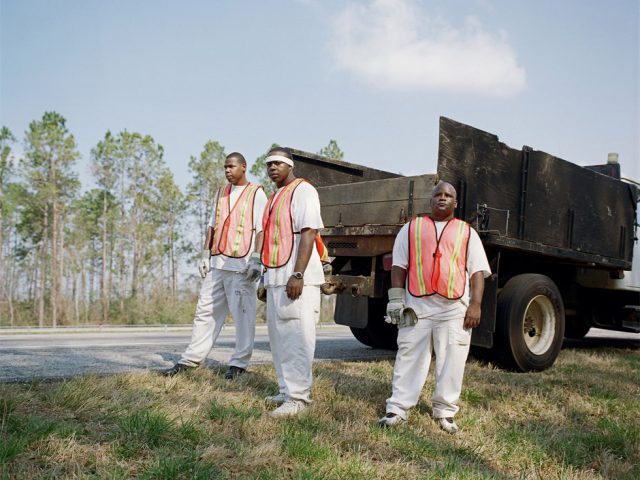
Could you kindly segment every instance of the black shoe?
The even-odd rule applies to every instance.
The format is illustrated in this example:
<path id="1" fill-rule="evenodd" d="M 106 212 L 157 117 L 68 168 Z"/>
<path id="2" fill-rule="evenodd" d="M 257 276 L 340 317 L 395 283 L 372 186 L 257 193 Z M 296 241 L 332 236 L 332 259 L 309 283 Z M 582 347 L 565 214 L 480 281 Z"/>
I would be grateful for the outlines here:
<path id="1" fill-rule="evenodd" d="M 246 372 L 246 369 L 240 367 L 234 366 L 229 366 L 224 376 L 225 379 L 230 380 L 234 379 L 240 375 Z"/>
<path id="2" fill-rule="evenodd" d="M 171 377 L 179 373 L 196 368 L 196 367 L 191 366 L 179 363 L 177 363 L 172 367 L 168 369 L 160 371 L 160 375 Z"/>

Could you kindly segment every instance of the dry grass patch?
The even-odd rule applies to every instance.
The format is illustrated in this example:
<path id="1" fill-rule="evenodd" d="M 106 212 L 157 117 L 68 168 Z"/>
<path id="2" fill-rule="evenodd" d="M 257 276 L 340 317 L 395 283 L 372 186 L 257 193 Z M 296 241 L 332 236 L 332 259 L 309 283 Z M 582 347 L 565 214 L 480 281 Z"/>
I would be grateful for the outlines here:
<path id="1" fill-rule="evenodd" d="M 430 376 L 420 403 L 412 412 L 407 424 L 395 429 L 380 429 L 375 422 L 384 412 L 384 401 L 390 395 L 393 361 L 320 363 L 315 366 L 314 405 L 298 419 L 272 420 L 262 398 L 278 390 L 272 365 L 256 366 L 233 382 L 223 380 L 221 370 L 201 369 L 171 378 L 135 373 L 106 377 L 87 376 L 64 382 L 0 386 L 0 478 L 212 478 L 397 479 L 426 478 L 557 479 L 640 478 L 640 405 L 640 353 L 636 350 L 564 350 L 552 370 L 535 374 L 515 374 L 473 361 L 469 362 L 458 422 L 463 432 L 453 437 L 440 431 L 431 416 L 430 397 L 434 383 Z"/>

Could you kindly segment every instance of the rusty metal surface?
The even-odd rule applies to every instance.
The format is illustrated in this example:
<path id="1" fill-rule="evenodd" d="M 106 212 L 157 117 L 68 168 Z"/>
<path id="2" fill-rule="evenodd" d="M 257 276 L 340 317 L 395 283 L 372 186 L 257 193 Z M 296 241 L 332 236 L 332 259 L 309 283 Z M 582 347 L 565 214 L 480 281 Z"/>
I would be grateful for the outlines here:
<path id="1" fill-rule="evenodd" d="M 338 294 L 340 293 L 349 294 L 353 297 L 364 296 L 373 296 L 373 285 L 375 280 L 373 276 L 361 276 L 339 275 L 325 275 L 325 283 L 320 287 L 324 294 Z"/>
<path id="2" fill-rule="evenodd" d="M 378 230 L 385 230 L 385 233 L 376 233 L 376 228 L 372 229 L 373 226 L 366 226 L 362 227 L 347 227 L 344 229 L 325 229 L 321 230 L 322 237 L 329 252 L 329 256 L 336 257 L 344 256 L 351 257 L 369 257 L 387 253 L 392 251 L 396 235 L 400 228 L 387 226 Z M 363 230 L 367 230 L 372 233 L 362 233 Z M 359 229 L 361 232 L 354 232 L 353 229 Z"/>

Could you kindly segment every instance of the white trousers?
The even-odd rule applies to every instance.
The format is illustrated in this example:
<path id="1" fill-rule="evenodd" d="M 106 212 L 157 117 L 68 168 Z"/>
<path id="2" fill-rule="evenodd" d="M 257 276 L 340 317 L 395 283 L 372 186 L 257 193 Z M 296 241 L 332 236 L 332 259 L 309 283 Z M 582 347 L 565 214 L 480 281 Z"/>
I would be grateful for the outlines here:
<path id="1" fill-rule="evenodd" d="M 406 419 L 408 415 L 408 410 L 417 404 L 428 374 L 432 353 L 435 353 L 435 388 L 432 398 L 433 418 L 453 417 L 459 409 L 458 402 L 462 388 L 465 365 L 470 346 L 471 330 L 463 329 L 463 317 L 442 321 L 436 321 L 429 319 L 419 319 L 415 326 L 400 328 L 398 334 L 398 349 L 394 370 L 392 397 L 387 399 L 386 409 L 387 413 L 394 413 Z"/>
<path id="2" fill-rule="evenodd" d="M 290 300 L 286 293 L 286 286 L 267 287 L 267 319 L 268 331 L 273 359 L 280 392 L 284 395 L 286 400 L 298 400 L 309 403 L 312 380 L 312 365 L 315 351 L 316 335 L 316 324 L 319 318 L 320 310 L 320 286 L 304 285 L 301 296 L 296 300 Z"/>
<path id="3" fill-rule="evenodd" d="M 198 365 L 206 358 L 218 337 L 227 315 L 231 312 L 235 325 L 235 351 L 229 361 L 229 366 L 234 366 L 246 369 L 249 363 L 253 349 L 255 333 L 256 311 L 256 296 L 257 282 L 248 282 L 243 274 L 217 269 L 211 269 L 203 280 L 196 309 L 192 332 L 191 342 L 182 356 L 179 363 L 192 366 Z"/>

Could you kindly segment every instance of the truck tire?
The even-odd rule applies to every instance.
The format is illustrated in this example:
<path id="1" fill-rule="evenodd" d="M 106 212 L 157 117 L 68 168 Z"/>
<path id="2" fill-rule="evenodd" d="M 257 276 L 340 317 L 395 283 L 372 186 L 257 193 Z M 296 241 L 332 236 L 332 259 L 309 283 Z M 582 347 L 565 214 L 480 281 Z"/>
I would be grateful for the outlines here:
<path id="1" fill-rule="evenodd" d="M 356 339 L 365 345 L 374 348 L 393 350 L 397 350 L 397 336 L 398 330 L 396 326 L 385 322 L 384 318 L 386 311 L 387 298 L 368 298 L 368 319 L 366 328 L 360 328 L 350 327 L 351 331 Z"/>
<path id="2" fill-rule="evenodd" d="M 558 289 L 550 278 L 539 274 L 522 274 L 510 279 L 499 293 L 497 310 L 496 343 L 494 347 L 500 361 L 504 366 L 523 372 L 544 370 L 552 366 L 561 349 L 565 330 L 563 301 Z"/>

